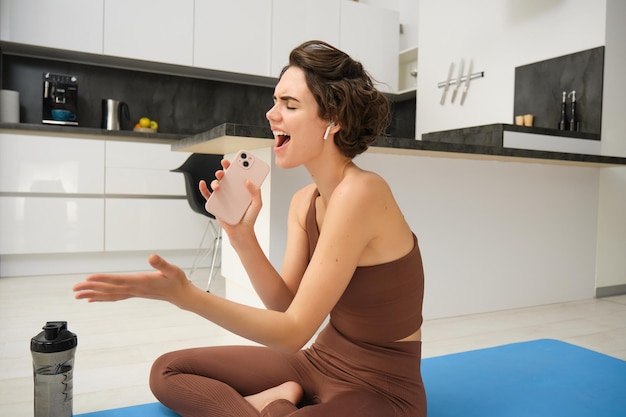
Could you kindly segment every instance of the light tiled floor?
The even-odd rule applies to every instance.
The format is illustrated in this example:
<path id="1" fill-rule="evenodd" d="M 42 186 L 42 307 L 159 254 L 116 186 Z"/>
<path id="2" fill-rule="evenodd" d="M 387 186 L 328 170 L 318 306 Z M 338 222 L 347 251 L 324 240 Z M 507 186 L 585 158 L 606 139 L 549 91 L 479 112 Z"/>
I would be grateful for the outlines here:
<path id="1" fill-rule="evenodd" d="M 32 416 L 33 398 L 32 365 L 29 348 L 30 338 L 38 333 L 46 321 L 66 320 L 79 339 L 74 372 L 74 410 L 76 414 L 155 401 L 146 383 L 151 364 L 156 357 L 168 351 L 195 346 L 216 345 L 247 342 L 194 315 L 162 302 L 146 300 L 130 300 L 112 304 L 91 304 L 73 299 L 71 287 L 84 276 L 49 276 L 39 277 L 0 278 L 0 416 Z M 423 352 L 425 358 L 515 342 L 544 338 L 558 339 L 626 360 L 626 295 L 436 320 L 427 320 L 423 327 L 424 339 Z M 192 278 L 195 284 L 204 288 L 208 271 L 200 269 Z M 213 293 L 224 294 L 224 280 L 217 277 L 212 286 Z"/>

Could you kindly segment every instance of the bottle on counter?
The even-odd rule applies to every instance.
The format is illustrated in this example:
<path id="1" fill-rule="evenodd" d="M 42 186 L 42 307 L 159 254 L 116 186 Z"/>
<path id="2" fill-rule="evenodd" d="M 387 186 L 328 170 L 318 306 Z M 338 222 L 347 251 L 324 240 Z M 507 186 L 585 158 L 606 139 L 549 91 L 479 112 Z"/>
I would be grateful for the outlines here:
<path id="1" fill-rule="evenodd" d="M 568 127 L 566 111 L 566 108 L 567 92 L 563 90 L 562 95 L 561 112 L 559 124 L 558 129 L 561 130 L 566 130 Z"/>
<path id="2" fill-rule="evenodd" d="M 576 110 L 576 91 L 574 90 L 567 95 L 572 97 L 571 106 L 571 113 L 569 123 L 569 130 L 572 131 L 578 131 L 579 124 L 578 123 L 578 118 Z"/>
<path id="3" fill-rule="evenodd" d="M 77 343 L 77 335 L 67 330 L 67 321 L 55 321 L 47 323 L 39 334 L 31 339 L 31 351 L 33 362 L 34 394 L 34 417 L 73 417 L 73 375 L 74 359 Z"/>

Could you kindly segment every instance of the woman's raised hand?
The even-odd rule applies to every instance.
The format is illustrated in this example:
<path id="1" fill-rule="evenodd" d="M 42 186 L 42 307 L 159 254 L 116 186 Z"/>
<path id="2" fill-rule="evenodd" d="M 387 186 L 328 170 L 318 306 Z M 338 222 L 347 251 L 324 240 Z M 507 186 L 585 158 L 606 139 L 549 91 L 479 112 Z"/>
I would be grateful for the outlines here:
<path id="1" fill-rule="evenodd" d="M 184 272 L 177 266 L 169 263 L 159 256 L 153 254 L 148 258 L 149 264 L 156 270 L 151 272 L 143 272 L 123 274 L 95 274 L 88 277 L 84 281 L 77 284 L 73 287 L 76 299 L 85 299 L 91 302 L 117 301 L 135 297 L 162 300 L 168 301 L 179 306 L 186 298 L 186 293 L 195 287 L 187 278 Z"/>

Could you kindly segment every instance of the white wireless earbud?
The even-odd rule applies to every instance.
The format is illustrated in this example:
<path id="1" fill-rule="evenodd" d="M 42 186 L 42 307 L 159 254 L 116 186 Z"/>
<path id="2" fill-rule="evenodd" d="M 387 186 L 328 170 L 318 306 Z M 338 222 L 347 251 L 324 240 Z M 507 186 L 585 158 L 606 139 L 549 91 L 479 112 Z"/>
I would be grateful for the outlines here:
<path id="1" fill-rule="evenodd" d="M 325 140 L 327 140 L 328 136 L 330 132 L 330 129 L 336 124 L 332 121 L 330 121 L 326 130 L 325 131 L 323 138 Z"/>

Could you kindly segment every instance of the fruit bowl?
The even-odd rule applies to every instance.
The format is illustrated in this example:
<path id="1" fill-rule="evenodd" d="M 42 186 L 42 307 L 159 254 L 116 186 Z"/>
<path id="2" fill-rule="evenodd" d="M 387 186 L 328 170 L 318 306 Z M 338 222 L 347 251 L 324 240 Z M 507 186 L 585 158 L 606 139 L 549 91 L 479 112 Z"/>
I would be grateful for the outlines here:
<path id="1" fill-rule="evenodd" d="M 138 127 L 136 127 L 132 130 L 136 132 L 149 133 L 154 133 L 158 132 L 154 129 L 150 128 Z"/>

